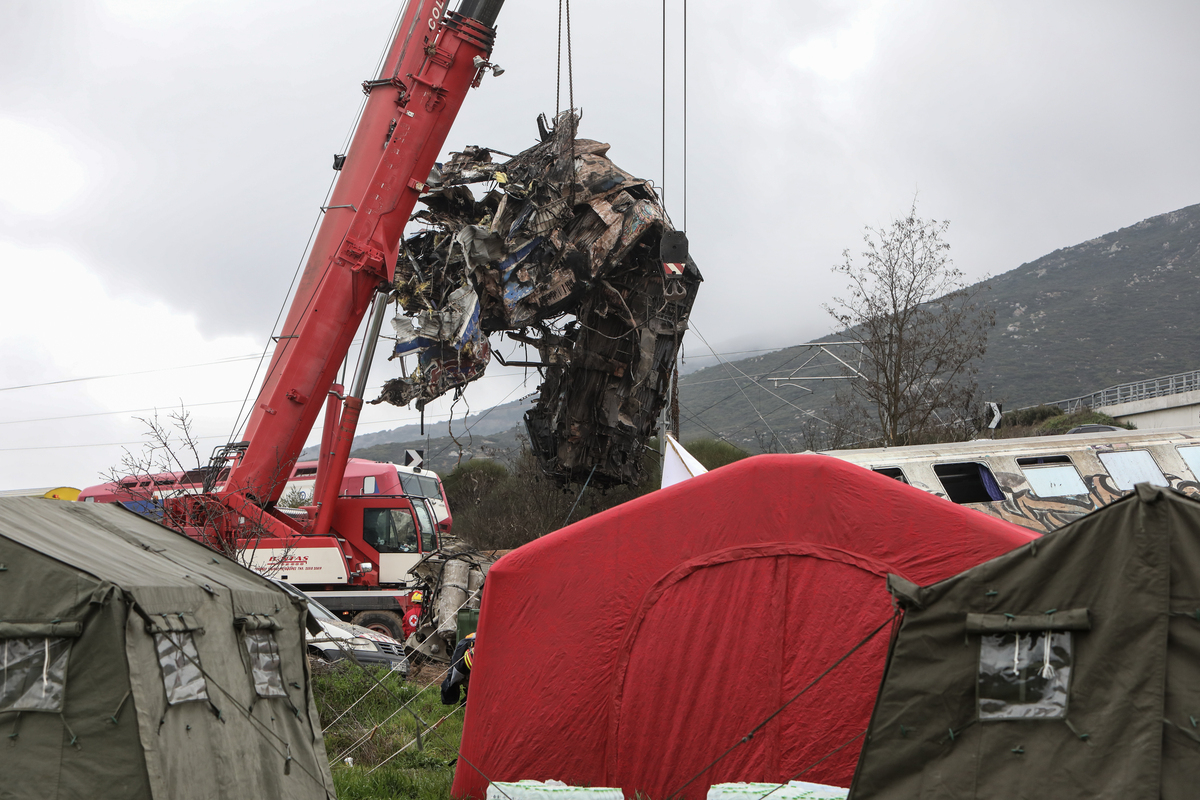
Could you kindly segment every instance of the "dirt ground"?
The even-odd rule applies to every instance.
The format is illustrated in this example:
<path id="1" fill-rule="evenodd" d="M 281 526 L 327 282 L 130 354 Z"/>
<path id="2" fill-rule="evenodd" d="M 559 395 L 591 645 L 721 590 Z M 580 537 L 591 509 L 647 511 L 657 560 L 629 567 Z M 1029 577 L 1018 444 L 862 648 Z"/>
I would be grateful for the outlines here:
<path id="1" fill-rule="evenodd" d="M 424 687 L 434 684 L 440 684 L 445 676 L 448 666 L 440 662 L 426 660 L 419 663 L 410 663 L 410 669 L 408 677 L 408 681 Z"/>
<path id="2" fill-rule="evenodd" d="M 423 660 L 419 663 L 410 663 L 410 667 L 407 681 L 423 688 L 440 683 L 444 679 L 449 665 L 434 661 Z M 336 670 L 335 662 L 330 662 L 309 655 L 309 661 L 310 669 L 314 675 L 318 674 L 323 675 Z"/>

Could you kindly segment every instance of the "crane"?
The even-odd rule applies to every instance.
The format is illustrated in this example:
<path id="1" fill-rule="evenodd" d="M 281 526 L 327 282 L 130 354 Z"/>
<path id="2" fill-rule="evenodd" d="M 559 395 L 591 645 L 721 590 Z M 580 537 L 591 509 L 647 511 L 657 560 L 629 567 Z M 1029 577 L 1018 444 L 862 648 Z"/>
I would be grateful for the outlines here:
<path id="1" fill-rule="evenodd" d="M 293 583 L 374 586 L 391 582 L 402 565 L 388 566 L 389 542 L 414 509 L 402 493 L 339 497 L 391 283 L 403 231 L 468 90 L 479 85 L 486 72 L 501 71 L 489 61 L 502 0 L 463 0 L 455 11 L 446 8 L 447 0 L 408 0 L 379 73 L 362 85 L 367 98 L 347 152 L 333 158 L 339 175 L 320 225 L 242 439 L 215 450 L 204 492 L 165 499 L 163 514 L 192 536 L 216 539 L 220 549 L 250 551 L 250 566 L 272 565 Z M 323 407 L 326 413 L 312 505 L 296 515 L 275 506 Z M 370 310 L 366 339 L 349 391 L 334 382 L 355 334 Z"/>

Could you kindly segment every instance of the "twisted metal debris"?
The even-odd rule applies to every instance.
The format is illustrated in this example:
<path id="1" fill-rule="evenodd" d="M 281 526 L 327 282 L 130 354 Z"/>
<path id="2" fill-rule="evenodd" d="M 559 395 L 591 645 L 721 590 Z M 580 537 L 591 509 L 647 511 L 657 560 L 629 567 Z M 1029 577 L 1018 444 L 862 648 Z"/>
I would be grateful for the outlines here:
<path id="1" fill-rule="evenodd" d="M 532 449 L 546 473 L 564 482 L 590 480 L 602 486 L 637 482 L 641 477 L 641 456 L 668 395 L 670 376 L 702 275 L 686 252 L 686 238 L 675 232 L 651 184 L 622 171 L 607 158 L 608 144 L 574 138 L 579 117 L 566 111 L 549 131 L 541 119 L 542 142 L 501 164 L 494 163 L 489 149 L 470 146 L 431 173 L 423 209 L 413 216 L 429 226 L 406 241 L 398 261 L 394 292 L 403 312 L 392 321 L 398 338 L 393 358 L 417 353 L 418 365 L 409 376 L 388 381 L 376 402 L 418 406 L 481 377 L 492 355 L 487 335 L 500 332 L 535 349 L 538 362 L 515 362 L 541 370 L 540 398 L 525 419 Z M 466 184 L 493 184 L 479 201 Z"/>

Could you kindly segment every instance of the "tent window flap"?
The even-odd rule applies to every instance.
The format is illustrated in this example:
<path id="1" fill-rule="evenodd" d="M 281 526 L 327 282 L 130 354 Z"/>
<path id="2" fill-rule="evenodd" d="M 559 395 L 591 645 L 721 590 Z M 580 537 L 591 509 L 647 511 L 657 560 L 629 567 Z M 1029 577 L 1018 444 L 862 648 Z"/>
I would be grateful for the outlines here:
<path id="1" fill-rule="evenodd" d="M 0 711 L 29 711 L 62 712 L 67 666 L 71 640 L 64 637 L 42 637 L 0 639 Z"/>
<path id="2" fill-rule="evenodd" d="M 235 625 L 247 631 L 256 631 L 260 630 L 273 631 L 283 630 L 283 626 L 272 614 L 250 613 L 246 613 L 235 618 Z"/>
<path id="3" fill-rule="evenodd" d="M 979 716 L 981 720 L 1056 719 L 1066 717 L 1072 657 L 1072 633 L 1068 631 L 1031 631 L 981 635 L 978 681 Z"/>
<path id="4" fill-rule="evenodd" d="M 246 630 L 243 635 L 249 656 L 256 694 L 260 697 L 287 697 L 283 684 L 279 647 L 273 632 L 265 629 Z"/>
<path id="5" fill-rule="evenodd" d="M 173 632 L 189 632 L 198 631 L 203 632 L 203 628 L 193 614 L 188 612 L 178 612 L 174 613 L 155 613 L 146 615 L 146 630 L 155 635 Z"/>
<path id="6" fill-rule="evenodd" d="M 154 635 L 166 696 L 170 705 L 208 699 L 206 682 L 200 666 L 199 656 L 192 631 L 155 633 Z"/>
<path id="7" fill-rule="evenodd" d="M 44 623 L 32 622 L 0 622 L 0 639 L 19 639 L 49 637 L 62 637 L 77 638 L 82 634 L 83 623 L 79 621 L 57 621 Z"/>
<path id="8" fill-rule="evenodd" d="M 966 617 L 966 630 L 970 633 L 1001 633 L 1039 631 L 1090 630 L 1091 626 L 1089 611 L 1085 608 L 1059 610 L 1055 609 L 1041 614 L 990 614 L 968 613 Z"/>

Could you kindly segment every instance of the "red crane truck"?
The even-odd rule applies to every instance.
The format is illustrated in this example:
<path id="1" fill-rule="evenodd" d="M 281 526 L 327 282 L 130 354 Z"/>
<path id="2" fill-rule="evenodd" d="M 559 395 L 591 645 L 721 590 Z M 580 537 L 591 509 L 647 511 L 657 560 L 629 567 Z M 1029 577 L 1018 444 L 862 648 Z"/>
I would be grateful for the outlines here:
<path id="1" fill-rule="evenodd" d="M 468 89 L 478 86 L 487 70 L 499 71 L 489 62 L 501 0 L 462 0 L 456 12 L 446 9 L 446 0 L 409 0 L 379 75 L 363 84 L 367 100 L 348 151 L 333 160 L 339 175 L 246 428 L 245 440 L 217 448 L 207 474 L 213 477 L 205 492 L 163 498 L 164 518 L 187 533 L 241 553 L 243 562 L 262 569 L 273 560 L 286 566 L 275 574 L 310 591 L 332 609 L 401 637 L 400 617 L 409 603 L 404 574 L 396 574 L 408 555 L 396 549 L 407 527 L 422 529 L 422 516 L 405 494 L 340 494 L 377 339 L 388 300 L 403 232 Z M 323 406 L 325 421 L 311 504 L 298 510 L 276 506 Z M 333 381 L 368 310 L 371 316 L 350 391 L 343 395 Z"/>

